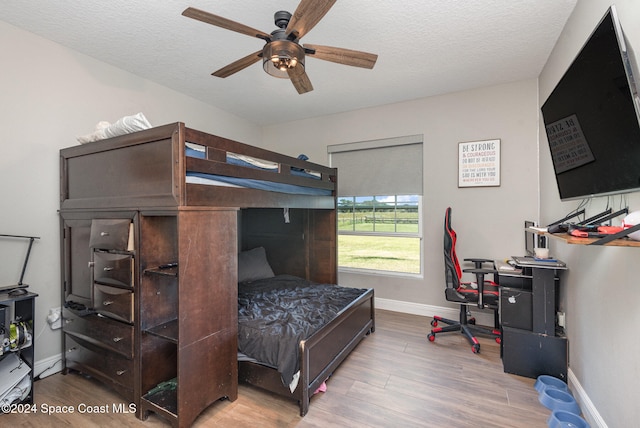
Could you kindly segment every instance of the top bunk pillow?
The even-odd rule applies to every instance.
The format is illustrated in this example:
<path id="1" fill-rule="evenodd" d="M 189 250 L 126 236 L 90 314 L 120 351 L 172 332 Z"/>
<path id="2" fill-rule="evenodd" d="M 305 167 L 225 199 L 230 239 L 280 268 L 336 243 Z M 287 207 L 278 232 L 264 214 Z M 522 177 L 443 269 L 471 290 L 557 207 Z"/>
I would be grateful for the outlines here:
<path id="1" fill-rule="evenodd" d="M 262 247 L 258 247 L 251 250 L 241 252 L 238 256 L 238 282 L 243 282 L 254 281 L 259 279 L 275 277 L 274 273 L 267 260 L 266 255 L 266 250 Z"/>
<path id="2" fill-rule="evenodd" d="M 148 129 L 152 127 L 152 126 L 142 112 L 135 115 L 122 117 L 116 122 L 112 124 L 103 120 L 97 124 L 94 132 L 87 135 L 77 137 L 77 139 L 80 144 L 84 144 L 97 141 L 108 138 Z"/>

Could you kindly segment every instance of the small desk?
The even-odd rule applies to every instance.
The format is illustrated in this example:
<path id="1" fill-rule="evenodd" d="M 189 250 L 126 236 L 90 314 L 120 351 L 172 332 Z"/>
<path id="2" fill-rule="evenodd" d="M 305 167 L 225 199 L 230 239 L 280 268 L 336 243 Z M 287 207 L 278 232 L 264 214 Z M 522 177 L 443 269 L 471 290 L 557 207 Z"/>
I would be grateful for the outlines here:
<path id="1" fill-rule="evenodd" d="M 519 277 L 531 281 L 531 304 L 532 326 L 531 330 L 502 326 L 502 351 L 504 372 L 535 378 L 542 374 L 548 374 L 566 380 L 568 355 L 566 337 L 558 333 L 556 327 L 556 291 L 560 273 L 568 268 L 563 264 L 559 266 L 546 262 L 532 262 L 517 266 L 519 270 L 512 272 L 499 271 L 499 277 L 512 280 Z M 508 320 L 503 324 L 509 324 Z"/>

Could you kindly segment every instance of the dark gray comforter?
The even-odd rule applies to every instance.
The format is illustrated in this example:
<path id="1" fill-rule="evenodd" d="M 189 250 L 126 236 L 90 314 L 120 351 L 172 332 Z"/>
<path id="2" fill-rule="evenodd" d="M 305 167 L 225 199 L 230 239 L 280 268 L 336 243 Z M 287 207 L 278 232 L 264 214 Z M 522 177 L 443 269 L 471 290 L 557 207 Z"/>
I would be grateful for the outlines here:
<path id="1" fill-rule="evenodd" d="M 331 320 L 350 303 L 367 291 L 366 289 L 347 288 L 336 285 L 314 283 L 301 278 L 287 275 L 280 275 L 275 277 L 239 284 L 238 297 L 239 320 L 238 347 L 240 352 L 262 363 L 278 369 L 285 385 L 289 385 L 299 368 L 299 342 L 308 338 Z"/>

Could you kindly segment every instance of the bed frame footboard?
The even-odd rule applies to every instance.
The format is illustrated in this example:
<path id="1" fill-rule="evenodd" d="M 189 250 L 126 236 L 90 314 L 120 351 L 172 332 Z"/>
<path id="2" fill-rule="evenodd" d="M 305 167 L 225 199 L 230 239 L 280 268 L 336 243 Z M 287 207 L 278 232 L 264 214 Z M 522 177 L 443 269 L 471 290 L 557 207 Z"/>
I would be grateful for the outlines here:
<path id="1" fill-rule="evenodd" d="M 305 416 L 309 408 L 310 399 L 323 382 L 327 380 L 350 353 L 364 337 L 375 331 L 374 290 L 370 289 L 344 309 L 332 321 L 306 340 L 300 342 L 300 376 L 297 387 L 293 393 L 283 383 L 280 375 L 276 369 L 256 363 L 243 361 L 239 362 L 239 380 L 298 401 L 300 409 L 300 416 Z"/>

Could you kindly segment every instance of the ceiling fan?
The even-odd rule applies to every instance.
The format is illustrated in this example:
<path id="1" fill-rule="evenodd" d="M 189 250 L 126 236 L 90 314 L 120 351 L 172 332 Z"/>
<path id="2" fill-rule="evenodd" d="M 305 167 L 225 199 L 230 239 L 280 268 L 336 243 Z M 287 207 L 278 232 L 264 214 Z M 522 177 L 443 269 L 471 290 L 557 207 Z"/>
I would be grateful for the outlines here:
<path id="1" fill-rule="evenodd" d="M 269 34 L 219 16 L 191 7 L 184 10 L 181 15 L 216 26 L 264 40 L 266 43 L 262 49 L 246 56 L 212 73 L 213 76 L 225 78 L 248 67 L 262 59 L 264 71 L 273 76 L 290 79 L 299 94 L 312 91 L 313 87 L 305 71 L 305 59 L 307 55 L 324 60 L 346 65 L 372 69 L 377 59 L 377 55 L 364 52 L 341 48 L 308 44 L 300 45 L 299 40 L 313 28 L 324 16 L 337 0 L 301 0 L 293 15 L 286 11 L 279 11 L 274 14 L 274 23 L 278 28 Z"/>

